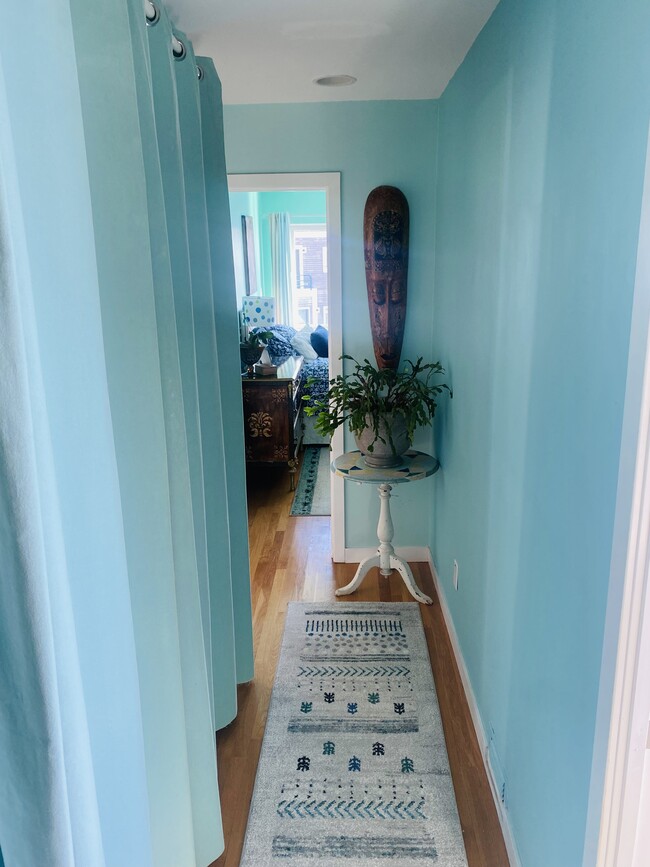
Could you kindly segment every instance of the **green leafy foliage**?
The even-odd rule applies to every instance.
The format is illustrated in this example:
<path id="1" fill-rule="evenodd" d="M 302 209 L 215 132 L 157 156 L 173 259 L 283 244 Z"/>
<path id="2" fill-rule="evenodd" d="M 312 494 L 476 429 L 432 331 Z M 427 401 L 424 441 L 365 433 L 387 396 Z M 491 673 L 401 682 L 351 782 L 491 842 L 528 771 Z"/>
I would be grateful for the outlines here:
<path id="1" fill-rule="evenodd" d="M 351 362 L 355 365 L 351 373 L 340 375 L 331 380 L 327 395 L 321 399 L 313 399 L 309 394 L 302 397 L 306 403 L 305 414 L 316 417 L 315 429 L 324 436 L 331 436 L 337 428 L 347 422 L 353 433 L 360 434 L 369 427 L 373 430 L 374 442 L 390 443 L 395 452 L 391 431 L 394 418 L 401 415 L 405 422 L 409 441 L 412 445 L 414 433 L 419 426 L 430 425 L 435 414 L 439 397 L 445 391 L 452 397 L 452 391 L 446 383 L 436 380 L 445 371 L 439 362 L 424 363 L 422 356 L 414 363 L 409 360 L 404 362 L 401 369 L 378 369 L 365 358 L 362 364 L 347 354 L 340 357 Z"/>
<path id="2" fill-rule="evenodd" d="M 273 338 L 273 333 L 270 331 L 258 331 L 256 332 L 251 332 L 246 339 L 240 343 L 240 347 L 259 348 L 265 348 L 269 340 Z"/>

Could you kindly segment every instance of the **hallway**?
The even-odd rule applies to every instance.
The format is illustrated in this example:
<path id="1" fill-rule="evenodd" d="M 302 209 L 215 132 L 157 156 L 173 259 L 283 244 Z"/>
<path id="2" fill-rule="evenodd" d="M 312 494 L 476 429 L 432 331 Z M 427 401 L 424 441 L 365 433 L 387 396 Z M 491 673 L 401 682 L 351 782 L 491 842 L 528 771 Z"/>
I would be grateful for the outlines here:
<path id="1" fill-rule="evenodd" d="M 212 867 L 238 867 L 281 638 L 287 603 L 292 600 L 335 602 L 334 590 L 351 580 L 356 564 L 333 564 L 330 559 L 329 517 L 290 518 L 289 513 L 293 495 L 289 492 L 284 471 L 268 470 L 249 478 L 248 492 L 255 655 L 255 680 L 238 688 L 239 711 L 235 722 L 217 734 L 219 775 L 226 850 Z M 435 679 L 469 867 L 507 867 L 508 861 L 499 823 L 442 612 L 427 563 L 412 564 L 417 583 L 435 600 L 432 606 L 420 606 Z M 376 571 L 364 583 L 359 591 L 344 601 L 412 601 L 401 580 L 383 580 Z"/>

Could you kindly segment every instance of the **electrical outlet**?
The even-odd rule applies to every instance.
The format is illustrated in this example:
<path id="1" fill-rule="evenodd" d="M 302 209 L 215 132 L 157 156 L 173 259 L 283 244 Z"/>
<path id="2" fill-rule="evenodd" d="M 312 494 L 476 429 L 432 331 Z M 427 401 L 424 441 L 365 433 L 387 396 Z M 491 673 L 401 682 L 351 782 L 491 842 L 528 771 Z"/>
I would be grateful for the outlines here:
<path id="1" fill-rule="evenodd" d="M 459 570 L 458 563 L 455 559 L 453 562 L 453 574 L 452 578 L 454 589 L 458 591 L 458 574 Z"/>

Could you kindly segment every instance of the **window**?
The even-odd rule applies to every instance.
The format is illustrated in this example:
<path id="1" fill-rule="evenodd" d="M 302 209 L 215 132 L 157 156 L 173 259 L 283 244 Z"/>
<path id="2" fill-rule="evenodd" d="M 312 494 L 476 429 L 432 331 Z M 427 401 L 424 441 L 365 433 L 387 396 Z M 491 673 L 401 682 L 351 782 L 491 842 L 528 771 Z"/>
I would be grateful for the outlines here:
<path id="1" fill-rule="evenodd" d="M 292 255 L 292 281 L 294 289 L 294 307 L 300 319 L 313 328 L 319 325 L 328 326 L 327 244 L 327 231 L 325 226 L 292 224 L 291 229 Z"/>

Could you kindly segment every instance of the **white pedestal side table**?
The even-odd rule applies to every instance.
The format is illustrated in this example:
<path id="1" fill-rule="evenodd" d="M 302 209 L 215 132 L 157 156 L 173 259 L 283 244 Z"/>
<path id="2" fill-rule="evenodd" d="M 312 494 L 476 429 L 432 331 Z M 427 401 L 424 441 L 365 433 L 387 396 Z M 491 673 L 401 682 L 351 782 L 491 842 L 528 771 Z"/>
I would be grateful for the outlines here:
<path id="1" fill-rule="evenodd" d="M 432 604 L 432 600 L 417 587 L 413 574 L 407 562 L 396 554 L 392 544 L 394 529 L 390 509 L 392 485 L 420 480 L 433 475 L 439 468 L 439 462 L 433 456 L 414 450 L 410 450 L 403 456 L 401 464 L 393 468 L 378 468 L 367 466 L 360 451 L 347 452 L 335 459 L 331 466 L 332 471 L 346 480 L 377 485 L 380 499 L 380 513 L 377 531 L 379 545 L 376 553 L 361 562 L 354 577 L 350 583 L 336 591 L 337 596 L 352 594 L 360 585 L 371 568 L 379 567 L 381 575 L 390 576 L 394 569 L 400 574 L 411 595 L 421 603 Z"/>

